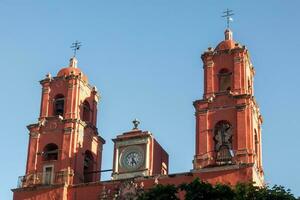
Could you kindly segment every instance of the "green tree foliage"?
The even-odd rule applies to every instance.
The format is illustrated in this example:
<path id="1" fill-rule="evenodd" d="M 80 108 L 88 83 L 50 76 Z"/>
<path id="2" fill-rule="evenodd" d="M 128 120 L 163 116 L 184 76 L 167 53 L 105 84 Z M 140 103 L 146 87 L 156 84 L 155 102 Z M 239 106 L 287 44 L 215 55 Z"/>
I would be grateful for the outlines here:
<path id="1" fill-rule="evenodd" d="M 274 185 L 272 188 L 266 187 L 259 187 L 255 186 L 252 184 L 238 184 L 235 188 L 235 193 L 236 195 L 235 200 L 296 200 L 296 199 L 293 194 L 292 195 L 289 189 L 286 190 L 283 186 Z"/>
<path id="2" fill-rule="evenodd" d="M 220 184 L 213 186 L 211 184 L 204 182 L 201 181 L 197 178 L 192 182 L 188 184 L 183 184 L 179 186 L 180 189 L 185 192 L 185 199 L 188 200 L 231 200 L 235 197 L 233 196 L 235 195 L 233 191 L 229 186 Z"/>
<path id="3" fill-rule="evenodd" d="M 182 192 L 185 196 L 185 200 L 300 200 L 300 197 L 296 199 L 289 189 L 286 190 L 283 186 L 276 185 L 272 187 L 259 187 L 255 186 L 251 183 L 245 184 L 237 184 L 234 188 L 227 185 L 221 184 L 212 185 L 208 183 L 201 181 L 198 178 L 190 183 L 186 184 L 182 184 L 177 187 L 173 185 L 157 185 L 149 190 L 143 193 L 138 198 L 138 200 L 178 200 L 178 192 Z"/>
<path id="4" fill-rule="evenodd" d="M 148 191 L 140 195 L 137 199 L 138 200 L 179 200 L 179 198 L 177 196 L 178 190 L 176 186 L 172 185 L 163 185 L 159 184 L 152 188 Z"/>

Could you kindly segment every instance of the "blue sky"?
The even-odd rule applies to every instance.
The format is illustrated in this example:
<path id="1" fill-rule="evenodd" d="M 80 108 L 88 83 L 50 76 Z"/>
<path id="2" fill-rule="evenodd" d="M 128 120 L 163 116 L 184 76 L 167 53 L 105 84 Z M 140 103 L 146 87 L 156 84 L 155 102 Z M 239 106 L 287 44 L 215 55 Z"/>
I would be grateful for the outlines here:
<path id="1" fill-rule="evenodd" d="M 70 46 L 73 41 L 79 40 L 84 44 L 78 55 L 79 66 L 89 78 L 91 84 L 96 85 L 102 95 L 98 116 L 98 126 L 101 136 L 106 139 L 103 155 L 103 169 L 110 169 L 112 165 L 112 138 L 119 134 L 132 128 L 131 120 L 138 117 L 141 121 L 141 129 L 151 131 L 170 155 L 170 173 L 187 171 L 191 170 L 194 151 L 195 123 L 193 101 L 202 97 L 203 91 L 203 74 L 200 54 L 210 46 L 215 47 L 224 38 L 225 21 L 220 17 L 224 9 L 229 8 L 235 11 L 234 21 L 232 25 L 235 40 L 247 46 L 250 52 L 256 72 L 255 81 L 255 94 L 264 118 L 263 131 L 263 162 L 266 180 L 270 184 L 280 184 L 292 189 L 292 192 L 299 196 L 300 167 L 299 94 L 299 76 L 300 72 L 299 61 L 300 30 L 299 25 L 300 13 L 298 9 L 300 5 L 299 1 L 255 1 L 213 0 L 209 1 L 189 0 L 185 1 L 175 0 L 148 0 L 76 1 L 0 0 L 0 44 L 1 94 L 0 102 L 1 108 L 0 122 L 2 127 L 0 133 L 2 140 L 1 150 L 2 154 L 2 163 L 0 167 L 0 199 L 12 199 L 11 188 L 16 187 L 17 177 L 24 174 L 27 153 L 28 135 L 26 125 L 36 122 L 39 114 L 41 90 L 38 82 L 49 72 L 54 76 L 61 67 L 67 66 L 72 53 Z M 103 177 L 108 179 L 108 173 Z"/>

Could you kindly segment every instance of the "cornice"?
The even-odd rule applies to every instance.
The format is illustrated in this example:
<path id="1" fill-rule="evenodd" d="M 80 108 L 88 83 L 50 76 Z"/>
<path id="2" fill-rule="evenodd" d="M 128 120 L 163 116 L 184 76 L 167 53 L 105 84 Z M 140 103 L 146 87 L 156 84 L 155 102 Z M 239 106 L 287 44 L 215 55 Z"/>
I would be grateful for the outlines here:
<path id="1" fill-rule="evenodd" d="M 102 143 L 103 144 L 107 143 L 106 142 L 104 138 L 99 135 L 97 136 L 98 138 Z"/>
<path id="2" fill-rule="evenodd" d="M 250 94 L 245 94 L 247 93 L 243 94 L 234 94 L 233 92 L 232 96 L 237 99 L 248 99 L 252 98 L 252 95 Z"/>
<path id="3" fill-rule="evenodd" d="M 134 139 L 143 138 L 148 138 L 152 136 L 152 134 L 148 132 L 143 132 L 142 131 L 138 132 L 136 135 L 133 131 L 131 136 L 130 133 L 132 132 L 123 133 L 122 135 L 118 135 L 116 138 L 112 139 L 113 142 L 120 141 L 130 140 Z"/>
<path id="4" fill-rule="evenodd" d="M 211 101 L 208 99 L 201 99 L 193 101 L 193 105 L 197 110 L 197 104 L 208 103 Z"/>
<path id="5" fill-rule="evenodd" d="M 234 107 L 239 111 L 245 110 L 249 104 L 245 104 L 247 103 L 243 104 L 239 104 Z"/>
<path id="6" fill-rule="evenodd" d="M 30 130 L 33 128 L 38 128 L 39 127 L 39 123 L 33 123 L 35 124 L 31 124 L 27 125 L 27 129 Z"/>
<path id="7" fill-rule="evenodd" d="M 54 79 L 52 78 L 46 78 L 44 79 L 43 79 L 39 81 L 41 85 L 46 84 L 44 83 L 49 83 Z"/>
<path id="8" fill-rule="evenodd" d="M 253 163 L 249 163 L 245 164 L 236 164 L 221 166 L 208 167 L 200 169 L 196 169 L 190 171 L 192 172 L 195 173 L 206 173 L 220 171 L 237 170 L 239 169 L 251 167 L 253 166 Z"/>

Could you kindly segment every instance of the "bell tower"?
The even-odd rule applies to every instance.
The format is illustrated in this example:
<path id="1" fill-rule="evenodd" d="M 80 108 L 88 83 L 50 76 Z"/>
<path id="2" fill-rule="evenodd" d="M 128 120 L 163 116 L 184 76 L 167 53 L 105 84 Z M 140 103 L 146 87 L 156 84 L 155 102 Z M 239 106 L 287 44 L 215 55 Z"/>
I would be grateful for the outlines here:
<path id="1" fill-rule="evenodd" d="M 194 170 L 205 173 L 213 172 L 221 175 L 227 170 L 239 170 L 245 168 L 248 170 L 246 176 L 242 176 L 236 175 L 236 179 L 241 182 L 246 181 L 253 181 L 262 186 L 264 179 L 262 165 L 261 134 L 262 117 L 260 113 L 258 105 L 254 97 L 253 82 L 255 71 L 250 59 L 249 53 L 246 47 L 241 45 L 233 40 L 233 33 L 229 28 L 225 30 L 225 40 L 218 44 L 215 49 L 211 48 L 204 52 L 201 57 L 203 62 L 204 76 L 204 90 L 203 99 L 194 102 L 196 121 L 196 143 L 195 154 L 193 162 Z"/>
<path id="2" fill-rule="evenodd" d="M 97 105 L 99 101 L 99 95 L 96 88 L 92 86 L 88 83 L 88 79 L 77 66 L 77 59 L 72 56 L 68 67 L 62 68 L 54 78 L 49 73 L 44 80 L 40 81 L 42 88 L 40 115 L 37 123 L 33 124 L 27 126 L 29 131 L 29 140 L 26 173 L 20 180 L 20 187 L 27 187 L 41 185 L 68 184 L 74 184 L 86 182 L 100 181 L 100 175 L 92 173 L 101 169 L 102 146 L 106 142 L 98 134 L 96 122 L 97 122 Z"/>

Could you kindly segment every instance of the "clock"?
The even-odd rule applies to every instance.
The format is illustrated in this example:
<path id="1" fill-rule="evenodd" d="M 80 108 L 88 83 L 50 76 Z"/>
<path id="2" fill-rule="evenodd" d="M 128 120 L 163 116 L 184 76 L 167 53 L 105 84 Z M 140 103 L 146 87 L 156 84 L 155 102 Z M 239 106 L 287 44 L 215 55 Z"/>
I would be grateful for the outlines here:
<path id="1" fill-rule="evenodd" d="M 129 146 L 131 147 L 127 147 L 121 152 L 120 159 L 120 164 L 123 169 L 128 170 L 130 171 L 139 169 L 144 163 L 144 150 L 139 146 Z"/>

